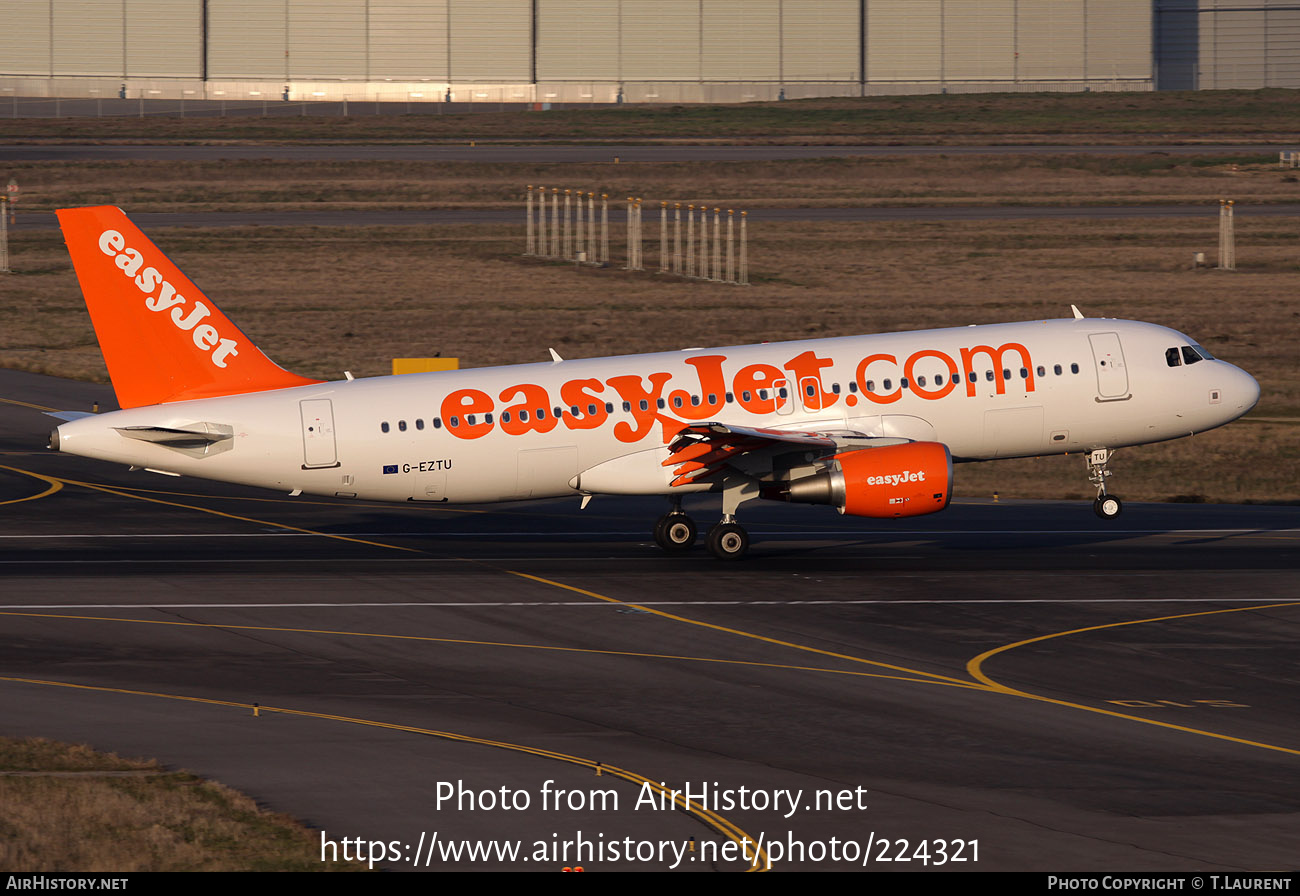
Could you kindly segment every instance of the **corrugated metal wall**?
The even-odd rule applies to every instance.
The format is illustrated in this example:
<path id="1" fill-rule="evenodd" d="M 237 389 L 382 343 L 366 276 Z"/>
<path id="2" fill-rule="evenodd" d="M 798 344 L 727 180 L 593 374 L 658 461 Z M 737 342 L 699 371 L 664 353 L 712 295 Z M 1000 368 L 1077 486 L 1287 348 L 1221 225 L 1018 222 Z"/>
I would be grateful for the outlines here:
<path id="1" fill-rule="evenodd" d="M 879 82 L 924 80 L 938 82 L 942 68 L 943 46 L 942 16 L 944 0 L 876 0 L 867 6 L 866 25 L 866 64 L 868 81 Z"/>
<path id="2" fill-rule="evenodd" d="M 1300 3 L 1293 0 L 1156 0 L 1157 56 L 1159 63 L 1158 86 L 1163 89 L 1253 89 L 1265 87 L 1300 88 Z"/>
<path id="3" fill-rule="evenodd" d="M 1085 77 L 1095 80 L 1122 80 L 1139 78 L 1148 79 L 1153 77 L 1152 38 L 1153 17 L 1151 7 L 1146 4 L 1135 4 L 1127 0 L 1090 0 L 1086 3 L 1087 25 L 1085 47 L 1087 58 Z"/>
<path id="4" fill-rule="evenodd" d="M 289 13 L 286 1 L 266 2 L 259 0 L 215 0 L 208 4 L 208 59 L 207 74 L 210 79 L 262 79 L 279 80 L 288 78 L 287 40 Z"/>
<path id="5" fill-rule="evenodd" d="M 1017 65 L 1018 77 L 1031 81 L 1082 78 L 1085 70 L 1087 54 L 1085 48 L 1087 11 L 1082 3 L 1063 4 L 1050 0 L 1022 0 L 1017 11 Z"/>
<path id="6" fill-rule="evenodd" d="M 202 58 L 202 0 L 0 0 L 0 73 L 46 77 L 135 77 L 200 78 Z"/>
<path id="7" fill-rule="evenodd" d="M 761 98 L 778 94 L 906 92 L 934 89 L 1141 86 L 1153 82 L 1158 59 L 1160 88 L 1300 87 L 1300 0 L 661 0 L 0 0 L 0 75 L 17 78 L 246 82 L 264 92 L 272 82 L 349 83 L 353 95 L 379 95 L 390 82 L 399 94 L 415 96 L 421 82 L 437 83 L 421 98 L 436 99 L 448 85 L 501 85 L 512 98 L 522 95 L 512 85 L 547 84 L 545 98 L 611 100 L 624 85 L 629 99 Z M 751 85 L 728 93 L 709 85 Z"/>
<path id="8" fill-rule="evenodd" d="M 449 24 L 447 3 L 424 0 L 369 0 L 368 44 L 369 48 L 369 76 L 371 80 L 418 81 L 424 79 L 446 80 L 448 69 Z"/>
<path id="9" fill-rule="evenodd" d="M 202 6 L 199 0 L 125 0 L 126 27 L 125 32 L 125 76 L 156 78 L 198 78 L 202 76 Z"/>
<path id="10" fill-rule="evenodd" d="M 448 80 L 505 83 L 529 83 L 532 79 L 532 0 L 448 0 L 451 24 L 451 48 Z"/>
<path id="11" fill-rule="evenodd" d="M 52 11 L 51 6 L 52 0 L 0 0 L 0 20 L 5 24 L 0 29 L 0 74 L 20 76 L 27 75 L 46 77 L 50 76 L 51 58 L 51 39 L 50 34 Z"/>

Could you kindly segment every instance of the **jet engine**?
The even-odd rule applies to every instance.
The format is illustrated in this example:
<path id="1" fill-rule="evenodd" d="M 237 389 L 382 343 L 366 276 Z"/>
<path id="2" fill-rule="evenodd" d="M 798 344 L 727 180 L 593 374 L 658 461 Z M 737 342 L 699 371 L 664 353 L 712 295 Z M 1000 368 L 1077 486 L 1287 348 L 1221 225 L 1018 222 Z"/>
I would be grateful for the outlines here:
<path id="1" fill-rule="evenodd" d="M 951 497 L 952 469 L 951 454 L 945 445 L 935 442 L 914 442 L 903 444 L 849 451 L 833 457 L 825 469 L 813 475 L 764 487 L 761 497 L 794 502 L 833 505 L 843 514 L 877 518 L 917 516 L 940 511 L 947 507 Z"/>

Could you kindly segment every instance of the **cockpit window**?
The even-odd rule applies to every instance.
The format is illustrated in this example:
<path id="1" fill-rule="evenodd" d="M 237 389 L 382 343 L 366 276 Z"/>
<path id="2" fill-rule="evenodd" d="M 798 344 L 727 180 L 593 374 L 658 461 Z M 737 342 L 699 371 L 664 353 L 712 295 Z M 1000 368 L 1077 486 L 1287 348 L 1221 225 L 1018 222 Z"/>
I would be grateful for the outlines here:
<path id="1" fill-rule="evenodd" d="M 1182 347 L 1182 353 L 1185 363 L 1189 365 L 1196 363 L 1204 359 L 1192 346 L 1186 345 Z"/>
<path id="2" fill-rule="evenodd" d="M 1165 354 L 1167 365 L 1170 367 L 1176 367 L 1182 364 L 1179 347 L 1172 347 L 1167 349 Z"/>
<path id="3" fill-rule="evenodd" d="M 1193 343 L 1190 347 L 1205 360 L 1214 360 L 1213 356 L 1201 345 Z"/>

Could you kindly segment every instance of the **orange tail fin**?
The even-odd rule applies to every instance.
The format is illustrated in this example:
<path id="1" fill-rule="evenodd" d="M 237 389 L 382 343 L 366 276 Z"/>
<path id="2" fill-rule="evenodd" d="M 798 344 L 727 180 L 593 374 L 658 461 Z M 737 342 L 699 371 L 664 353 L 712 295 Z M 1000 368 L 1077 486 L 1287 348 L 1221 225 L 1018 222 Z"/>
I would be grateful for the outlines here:
<path id="1" fill-rule="evenodd" d="M 59 210 L 57 214 L 116 394 L 122 408 L 299 386 L 320 382 L 287 372 L 267 358 L 117 207 L 105 206 Z"/>

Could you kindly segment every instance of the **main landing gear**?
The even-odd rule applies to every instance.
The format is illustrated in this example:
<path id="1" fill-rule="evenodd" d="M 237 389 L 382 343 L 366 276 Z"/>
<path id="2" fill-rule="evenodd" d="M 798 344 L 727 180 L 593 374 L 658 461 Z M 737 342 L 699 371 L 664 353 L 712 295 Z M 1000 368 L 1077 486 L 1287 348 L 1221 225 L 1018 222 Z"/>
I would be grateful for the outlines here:
<path id="1" fill-rule="evenodd" d="M 689 550 L 694 546 L 697 535 L 696 523 L 682 510 L 679 500 L 673 502 L 673 509 L 658 520 L 654 528 L 655 543 L 667 553 L 681 553 Z M 739 560 L 745 557 L 749 548 L 750 541 L 747 531 L 736 522 L 734 512 L 725 512 L 725 505 L 723 519 L 709 530 L 706 541 L 709 551 L 715 558 L 723 560 Z"/>
<path id="2" fill-rule="evenodd" d="M 656 544 L 668 553 L 677 553 L 689 550 L 693 547 L 697 536 L 697 528 L 693 520 L 681 510 L 680 502 L 675 502 L 673 510 L 658 520 L 654 529 L 654 536 Z"/>
<path id="3" fill-rule="evenodd" d="M 1120 498 L 1106 492 L 1106 480 L 1112 473 L 1107 468 L 1108 462 L 1114 452 L 1108 449 L 1102 448 L 1091 451 L 1088 459 L 1089 479 L 1097 487 L 1097 496 L 1093 506 L 1095 514 L 1103 520 L 1112 520 L 1119 516 L 1123 508 Z"/>
<path id="4" fill-rule="evenodd" d="M 746 530 L 731 518 L 725 518 L 712 528 L 708 535 L 708 548 L 715 558 L 726 560 L 739 560 L 745 556 L 749 547 L 749 537 Z"/>

